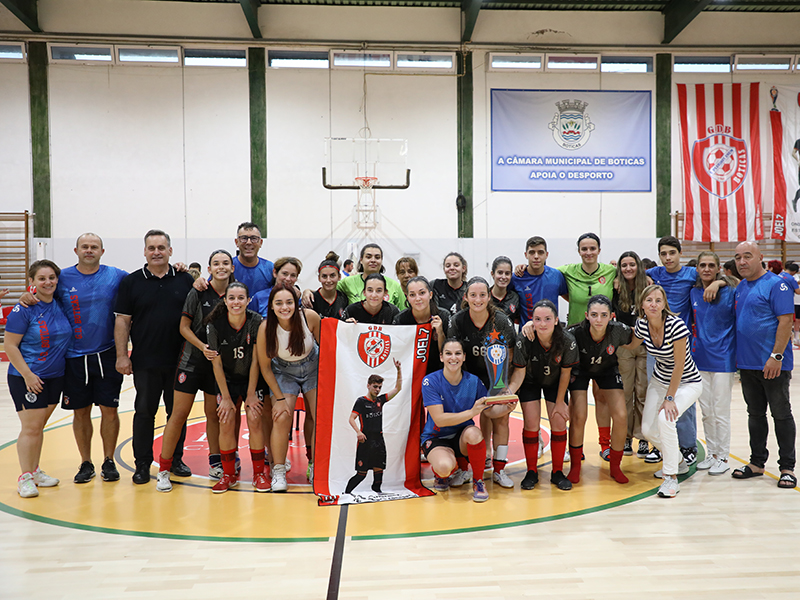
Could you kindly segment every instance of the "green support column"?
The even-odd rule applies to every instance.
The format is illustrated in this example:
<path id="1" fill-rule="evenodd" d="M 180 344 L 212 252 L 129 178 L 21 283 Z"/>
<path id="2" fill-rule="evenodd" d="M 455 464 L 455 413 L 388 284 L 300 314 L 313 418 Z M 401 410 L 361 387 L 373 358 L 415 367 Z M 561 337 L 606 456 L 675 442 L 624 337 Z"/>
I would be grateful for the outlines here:
<path id="1" fill-rule="evenodd" d="M 251 205 L 251 220 L 261 228 L 263 236 L 268 236 L 266 212 L 267 190 L 266 104 L 266 76 L 265 63 L 266 53 L 264 48 L 248 48 L 250 128 Z"/>
<path id="2" fill-rule="evenodd" d="M 471 52 L 459 52 L 457 56 L 460 71 L 457 80 L 457 129 L 458 177 L 459 197 L 457 205 L 458 217 L 458 238 L 473 238 L 473 89 L 472 56 Z"/>
<path id="3" fill-rule="evenodd" d="M 51 179 L 50 172 L 48 96 L 47 46 L 45 42 L 28 42 L 29 87 L 31 135 L 33 204 L 35 237 L 52 237 L 51 217 Z"/>
<path id="4" fill-rule="evenodd" d="M 656 238 L 671 234 L 671 222 L 670 218 L 671 204 L 671 110 L 672 54 L 656 54 L 656 116 L 655 120 L 656 182 Z"/>

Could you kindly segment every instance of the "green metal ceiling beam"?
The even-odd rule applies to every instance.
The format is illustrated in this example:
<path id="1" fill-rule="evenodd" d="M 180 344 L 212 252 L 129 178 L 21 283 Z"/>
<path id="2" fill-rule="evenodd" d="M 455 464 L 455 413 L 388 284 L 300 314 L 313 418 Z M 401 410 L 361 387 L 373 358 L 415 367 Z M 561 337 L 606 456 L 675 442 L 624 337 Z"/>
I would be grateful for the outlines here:
<path id="1" fill-rule="evenodd" d="M 711 4 L 712 0 L 673 0 L 663 9 L 665 29 L 663 44 L 667 44 L 671 43 L 705 7 Z"/>
<path id="2" fill-rule="evenodd" d="M 29 29 L 33 32 L 41 33 L 42 31 L 38 23 L 37 0 L 0 0 L 0 4 L 3 5 Z"/>
<path id="3" fill-rule="evenodd" d="M 262 35 L 258 21 L 258 9 L 261 3 L 257 0 L 238 0 L 241 6 L 254 38 L 261 39 Z"/>
<path id="4" fill-rule="evenodd" d="M 471 41 L 472 36 L 481 7 L 482 0 L 462 0 L 461 10 L 463 17 L 463 22 L 462 43 L 467 43 Z"/>

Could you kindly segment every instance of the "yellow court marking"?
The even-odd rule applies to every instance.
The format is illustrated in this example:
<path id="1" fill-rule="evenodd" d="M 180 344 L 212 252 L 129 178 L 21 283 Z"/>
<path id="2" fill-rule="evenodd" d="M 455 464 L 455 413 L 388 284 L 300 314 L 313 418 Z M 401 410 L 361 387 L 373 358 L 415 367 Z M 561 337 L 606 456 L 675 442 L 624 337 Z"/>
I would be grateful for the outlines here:
<path id="1" fill-rule="evenodd" d="M 7 473 L 6 482 L 0 489 L 0 509 L 19 516 L 68 527 L 141 536 L 240 541 L 324 541 L 335 537 L 340 510 L 334 507 L 319 507 L 309 485 L 293 486 L 289 494 L 255 494 L 248 481 L 226 494 L 212 494 L 207 477 L 173 478 L 174 490 L 170 493 L 157 493 L 154 482 L 138 487 L 131 482 L 133 460 L 130 440 L 124 440 L 116 452 L 122 478 L 119 482 L 105 483 L 98 476 L 88 484 L 77 485 L 71 482 L 79 461 L 71 427 L 65 424 L 47 430 L 41 464 L 48 473 L 63 480 L 56 488 L 42 488 L 37 499 L 22 499 L 17 495 L 14 475 L 18 470 L 15 441 L 0 448 L 0 472 Z M 517 487 L 504 490 L 487 479 L 490 501 L 479 505 L 471 501 L 471 484 L 426 498 L 358 505 L 349 508 L 347 534 L 356 538 L 415 536 L 502 527 L 575 516 L 652 496 L 660 483 L 651 474 L 660 467 L 630 456 L 623 459 L 623 469 L 632 482 L 620 486 L 608 475 L 608 465 L 599 457 L 593 418 L 588 420 L 582 482 L 569 492 L 561 492 L 550 485 L 549 453 L 540 460 L 540 483 L 533 491 L 521 491 L 518 485 L 525 473 L 524 461 L 506 468 Z M 132 411 L 120 414 L 122 432 L 131 432 Z M 191 420 L 202 419 L 202 402 L 194 405 Z M 101 455 L 100 440 L 96 434 L 94 456 Z M 249 468 L 249 458 L 242 454 Z"/>

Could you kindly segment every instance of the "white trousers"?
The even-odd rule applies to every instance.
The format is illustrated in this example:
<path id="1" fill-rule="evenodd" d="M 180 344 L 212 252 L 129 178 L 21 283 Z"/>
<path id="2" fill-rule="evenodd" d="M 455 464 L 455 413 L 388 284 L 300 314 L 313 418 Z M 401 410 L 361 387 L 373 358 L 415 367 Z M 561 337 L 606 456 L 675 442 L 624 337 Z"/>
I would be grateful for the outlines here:
<path id="1" fill-rule="evenodd" d="M 676 425 L 676 420 L 668 420 L 661 409 L 668 387 L 653 377 L 649 381 L 644 409 L 642 417 L 642 433 L 649 441 L 661 450 L 663 459 L 662 469 L 665 475 L 676 475 L 681 456 Z M 675 395 L 675 404 L 679 412 L 679 416 L 697 401 L 701 394 L 703 389 L 702 383 L 680 383 Z"/>
<path id="2" fill-rule="evenodd" d="M 730 414 L 732 390 L 734 379 L 734 373 L 700 371 L 704 388 L 698 402 L 702 412 L 702 419 L 708 455 L 714 455 L 721 459 L 727 459 L 729 454 L 731 429 L 730 424 Z"/>

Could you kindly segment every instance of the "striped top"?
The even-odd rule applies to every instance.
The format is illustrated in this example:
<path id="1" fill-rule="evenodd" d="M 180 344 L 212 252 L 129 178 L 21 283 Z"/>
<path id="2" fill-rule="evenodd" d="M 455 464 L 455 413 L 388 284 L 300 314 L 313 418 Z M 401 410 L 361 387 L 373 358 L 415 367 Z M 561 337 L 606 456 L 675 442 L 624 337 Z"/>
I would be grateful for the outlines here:
<path id="1" fill-rule="evenodd" d="M 668 387 L 675 364 L 674 359 L 674 344 L 679 343 L 684 344 L 686 348 L 686 356 L 682 375 L 680 383 L 698 383 L 702 381 L 698 370 L 692 357 L 689 344 L 689 331 L 682 319 L 673 315 L 668 315 L 664 325 L 664 338 L 660 347 L 654 344 L 646 319 L 638 319 L 634 331 L 637 338 L 642 339 L 647 350 L 655 359 L 656 363 L 653 376 L 660 382 Z"/>

